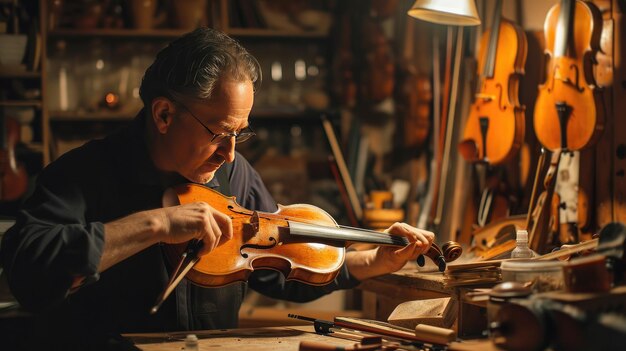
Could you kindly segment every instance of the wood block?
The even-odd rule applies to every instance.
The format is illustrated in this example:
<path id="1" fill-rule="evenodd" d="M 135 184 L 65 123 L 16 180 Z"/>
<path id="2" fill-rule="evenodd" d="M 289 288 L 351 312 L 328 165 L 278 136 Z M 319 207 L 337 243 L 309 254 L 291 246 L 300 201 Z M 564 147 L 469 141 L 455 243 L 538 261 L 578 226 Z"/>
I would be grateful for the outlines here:
<path id="1" fill-rule="evenodd" d="M 448 328 L 452 326 L 457 316 L 458 304 L 457 300 L 449 297 L 444 298 L 438 298 L 405 302 L 397 306 L 388 318 L 389 323 L 406 328 L 413 329 L 419 324 L 425 324 L 439 327 Z"/>

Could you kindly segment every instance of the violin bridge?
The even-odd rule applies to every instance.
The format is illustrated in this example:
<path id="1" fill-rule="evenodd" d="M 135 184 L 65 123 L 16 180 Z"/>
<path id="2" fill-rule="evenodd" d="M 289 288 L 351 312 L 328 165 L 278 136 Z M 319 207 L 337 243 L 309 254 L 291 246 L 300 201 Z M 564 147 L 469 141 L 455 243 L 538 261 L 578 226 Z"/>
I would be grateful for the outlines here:
<path id="1" fill-rule="evenodd" d="M 259 215 L 257 211 L 253 211 L 252 215 L 250 216 L 250 220 L 248 223 L 244 223 L 243 226 L 243 230 L 246 241 L 255 236 L 259 231 L 259 221 L 260 223 Z"/>

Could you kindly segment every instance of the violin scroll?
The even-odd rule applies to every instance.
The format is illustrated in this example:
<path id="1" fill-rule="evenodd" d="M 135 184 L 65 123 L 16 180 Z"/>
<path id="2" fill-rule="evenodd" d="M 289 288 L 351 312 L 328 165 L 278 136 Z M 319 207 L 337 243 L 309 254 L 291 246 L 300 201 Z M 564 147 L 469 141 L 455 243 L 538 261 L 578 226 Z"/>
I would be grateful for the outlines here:
<path id="1" fill-rule="evenodd" d="M 449 241 L 444 244 L 443 244 L 441 248 L 446 262 L 451 262 L 455 260 L 460 257 L 463 251 L 461 245 L 458 243 L 453 241 Z"/>
<path id="2" fill-rule="evenodd" d="M 448 241 L 440 248 L 437 244 L 433 243 L 428 251 L 422 255 L 417 258 L 417 262 L 420 267 L 423 267 L 425 264 L 425 260 L 424 256 L 429 257 L 438 267 L 439 271 L 443 272 L 446 268 L 447 262 L 451 262 L 455 260 L 462 255 L 462 249 L 461 245 L 457 242 L 452 241 Z"/>

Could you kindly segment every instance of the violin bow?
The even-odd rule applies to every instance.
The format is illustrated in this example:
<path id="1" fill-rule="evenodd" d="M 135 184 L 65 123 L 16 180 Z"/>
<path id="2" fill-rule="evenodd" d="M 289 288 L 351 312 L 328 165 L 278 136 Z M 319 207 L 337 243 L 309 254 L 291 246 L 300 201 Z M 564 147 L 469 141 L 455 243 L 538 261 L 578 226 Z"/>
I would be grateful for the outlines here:
<path id="1" fill-rule="evenodd" d="M 181 259 L 175 270 L 174 270 L 168 283 L 157 299 L 154 306 L 151 308 L 150 313 L 155 314 L 159 309 L 163 303 L 169 296 L 180 282 L 197 262 L 201 258 L 197 255 L 202 246 L 202 242 L 198 240 L 192 240 L 188 245 L 185 251 L 181 256 Z"/>

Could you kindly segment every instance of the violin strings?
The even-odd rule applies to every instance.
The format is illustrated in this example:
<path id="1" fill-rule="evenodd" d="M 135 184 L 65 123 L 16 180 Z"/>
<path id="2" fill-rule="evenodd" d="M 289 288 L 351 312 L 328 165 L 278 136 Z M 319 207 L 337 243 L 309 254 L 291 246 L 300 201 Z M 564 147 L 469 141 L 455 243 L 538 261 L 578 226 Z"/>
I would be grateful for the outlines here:
<path id="1" fill-rule="evenodd" d="M 409 240 L 405 237 L 387 233 L 383 233 L 373 230 L 354 227 L 341 225 L 337 225 L 338 228 L 358 231 L 363 233 L 367 233 L 373 236 L 378 236 L 379 238 L 390 239 L 392 245 L 399 246 L 405 246 L 409 244 Z M 256 211 L 259 215 L 259 218 L 274 219 L 278 219 L 303 223 L 320 226 L 324 226 L 312 220 L 308 220 L 296 217 L 280 215 L 266 212 Z"/>

